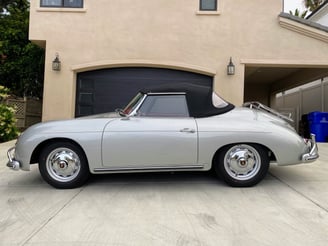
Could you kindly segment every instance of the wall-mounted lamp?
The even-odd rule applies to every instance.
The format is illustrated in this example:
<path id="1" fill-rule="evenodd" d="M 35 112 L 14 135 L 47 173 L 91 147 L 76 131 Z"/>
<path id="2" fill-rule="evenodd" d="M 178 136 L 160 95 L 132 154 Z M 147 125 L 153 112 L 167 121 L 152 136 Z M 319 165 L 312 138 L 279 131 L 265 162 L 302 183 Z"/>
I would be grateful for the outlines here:
<path id="1" fill-rule="evenodd" d="M 60 54 L 56 53 L 56 57 L 55 58 L 52 62 L 52 70 L 56 71 L 60 71 L 61 69 L 61 61 L 59 59 L 59 55 Z"/>
<path id="2" fill-rule="evenodd" d="M 232 59 L 230 56 L 230 60 L 228 65 L 227 66 L 227 75 L 234 75 L 235 73 L 235 66 L 232 61 Z"/>

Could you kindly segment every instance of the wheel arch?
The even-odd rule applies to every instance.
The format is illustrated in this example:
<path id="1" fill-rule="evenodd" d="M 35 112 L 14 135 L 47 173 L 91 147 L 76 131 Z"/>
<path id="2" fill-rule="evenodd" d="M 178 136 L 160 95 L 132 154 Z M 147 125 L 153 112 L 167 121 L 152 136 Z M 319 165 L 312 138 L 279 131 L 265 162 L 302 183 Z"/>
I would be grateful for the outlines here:
<path id="1" fill-rule="evenodd" d="M 53 139 L 49 139 L 45 140 L 37 145 L 37 146 L 33 151 L 31 157 L 30 164 L 34 164 L 39 162 L 39 158 L 42 151 L 47 145 L 58 142 L 64 142 L 73 144 L 80 148 L 84 155 L 86 159 L 88 166 L 88 159 L 86 154 L 85 151 L 80 144 L 73 140 L 69 138 L 51 138 Z"/>
<path id="2" fill-rule="evenodd" d="M 268 154 L 271 163 L 272 162 L 277 160 L 275 155 L 273 151 L 268 147 L 262 144 L 257 143 L 253 142 L 234 142 L 236 143 L 231 143 L 221 146 L 214 154 L 212 160 L 212 169 L 214 165 L 214 163 L 218 157 L 220 152 L 225 148 L 229 146 L 231 146 L 241 144 L 256 145 L 260 146 L 266 150 Z"/>

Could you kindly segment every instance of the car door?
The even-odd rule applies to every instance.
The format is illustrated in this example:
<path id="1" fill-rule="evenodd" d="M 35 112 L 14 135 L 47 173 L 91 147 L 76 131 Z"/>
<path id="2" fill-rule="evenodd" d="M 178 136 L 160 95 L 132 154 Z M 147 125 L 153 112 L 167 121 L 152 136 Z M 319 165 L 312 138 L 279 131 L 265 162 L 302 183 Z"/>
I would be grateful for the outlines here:
<path id="1" fill-rule="evenodd" d="M 139 110 L 137 116 L 118 119 L 109 123 L 104 130 L 102 150 L 103 164 L 106 167 L 116 169 L 134 168 L 139 169 L 158 168 L 162 167 L 164 168 L 190 166 L 197 164 L 197 151 L 198 147 L 197 138 L 197 126 L 194 118 L 189 117 L 188 109 L 186 104 L 185 95 L 154 95 L 147 96 Z"/>

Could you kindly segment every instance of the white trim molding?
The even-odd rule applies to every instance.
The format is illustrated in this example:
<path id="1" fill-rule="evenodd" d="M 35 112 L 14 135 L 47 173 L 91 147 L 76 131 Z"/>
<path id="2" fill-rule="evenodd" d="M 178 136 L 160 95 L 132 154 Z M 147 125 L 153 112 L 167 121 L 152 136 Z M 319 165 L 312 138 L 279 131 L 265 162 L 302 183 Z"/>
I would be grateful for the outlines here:
<path id="1" fill-rule="evenodd" d="M 112 68 L 121 67 L 147 67 L 164 68 L 168 68 L 198 73 L 210 76 L 215 76 L 217 72 L 213 69 L 199 66 L 195 65 L 169 61 L 164 61 L 142 60 L 134 60 L 129 59 L 125 60 L 106 60 L 75 65 L 71 66 L 71 70 L 77 73 L 82 72 L 100 69 Z"/>
<path id="2" fill-rule="evenodd" d="M 315 61 L 316 60 L 310 61 L 298 60 L 278 59 L 240 59 L 240 64 L 245 64 L 250 67 L 259 67 L 257 66 L 266 67 L 287 67 L 312 68 L 328 68 L 328 63 Z"/>
<path id="3" fill-rule="evenodd" d="M 328 43 L 328 33 L 324 31 L 320 30 L 310 26 L 308 26 L 298 22 L 282 17 L 279 16 L 278 19 L 280 26 L 287 29 L 301 34 L 306 36 L 311 37 L 324 42 Z"/>
<path id="4" fill-rule="evenodd" d="M 218 10 L 214 11 L 210 11 L 198 10 L 197 12 L 196 10 L 196 15 L 219 15 L 222 13 Z"/>

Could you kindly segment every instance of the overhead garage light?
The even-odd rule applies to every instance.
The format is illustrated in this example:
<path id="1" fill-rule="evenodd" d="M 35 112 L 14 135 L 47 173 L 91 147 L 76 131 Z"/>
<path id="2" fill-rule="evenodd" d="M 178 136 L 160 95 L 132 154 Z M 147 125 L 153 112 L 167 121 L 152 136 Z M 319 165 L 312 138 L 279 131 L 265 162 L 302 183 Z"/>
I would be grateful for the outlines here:
<path id="1" fill-rule="evenodd" d="M 232 61 L 232 59 L 230 56 L 230 60 L 228 65 L 227 66 L 227 75 L 234 75 L 235 73 L 235 66 Z"/>
<path id="2" fill-rule="evenodd" d="M 59 55 L 60 54 L 56 53 L 56 56 L 52 63 L 52 70 L 56 71 L 60 71 L 61 69 L 61 61 L 59 59 Z"/>

